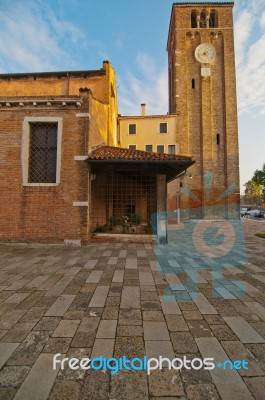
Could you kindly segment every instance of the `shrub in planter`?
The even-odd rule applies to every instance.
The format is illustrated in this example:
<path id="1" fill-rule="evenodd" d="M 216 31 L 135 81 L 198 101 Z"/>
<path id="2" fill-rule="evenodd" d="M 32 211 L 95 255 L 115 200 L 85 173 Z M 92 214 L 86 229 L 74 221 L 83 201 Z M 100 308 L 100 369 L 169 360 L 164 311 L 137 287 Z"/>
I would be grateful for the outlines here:
<path id="1" fill-rule="evenodd" d="M 135 213 L 129 213 L 128 216 L 131 223 L 135 225 L 139 225 L 141 223 L 142 219 L 143 218 L 139 215 Z"/>

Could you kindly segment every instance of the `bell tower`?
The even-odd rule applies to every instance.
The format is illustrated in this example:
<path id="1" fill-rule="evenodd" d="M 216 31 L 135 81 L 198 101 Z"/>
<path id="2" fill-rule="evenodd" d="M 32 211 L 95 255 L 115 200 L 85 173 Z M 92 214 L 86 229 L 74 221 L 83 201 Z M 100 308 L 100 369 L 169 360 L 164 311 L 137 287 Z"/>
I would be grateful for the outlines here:
<path id="1" fill-rule="evenodd" d="M 221 215 L 226 218 L 234 218 L 238 216 L 239 198 L 239 168 L 236 87 L 233 20 L 233 2 L 218 3 L 214 2 L 204 3 L 173 3 L 167 46 L 168 56 L 169 80 L 169 114 L 177 114 L 177 128 L 176 135 L 180 154 L 191 156 L 196 162 L 189 170 L 193 179 L 184 178 L 182 182 L 181 199 L 181 206 L 182 210 L 186 209 L 188 218 L 203 218 L 209 215 Z"/>

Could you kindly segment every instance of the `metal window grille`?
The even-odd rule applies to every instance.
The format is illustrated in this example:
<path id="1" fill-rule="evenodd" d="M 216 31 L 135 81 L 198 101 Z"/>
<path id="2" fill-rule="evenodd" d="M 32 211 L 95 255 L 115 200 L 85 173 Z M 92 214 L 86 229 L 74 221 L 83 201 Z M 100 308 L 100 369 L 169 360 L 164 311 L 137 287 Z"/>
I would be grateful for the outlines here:
<path id="1" fill-rule="evenodd" d="M 29 155 L 29 183 L 56 183 L 56 176 L 57 154 L 57 141 L 58 123 L 53 123 L 40 122 L 36 123 L 30 123 L 30 132 Z"/>
<path id="2" fill-rule="evenodd" d="M 91 225 L 92 229 L 99 228 L 98 232 L 127 233 L 146 233 L 147 229 L 150 225 L 151 215 L 156 212 L 156 206 L 157 202 L 156 195 L 156 176 L 144 175 L 135 171 L 119 171 L 109 174 L 96 174 L 96 179 L 92 182 L 91 201 Z"/>

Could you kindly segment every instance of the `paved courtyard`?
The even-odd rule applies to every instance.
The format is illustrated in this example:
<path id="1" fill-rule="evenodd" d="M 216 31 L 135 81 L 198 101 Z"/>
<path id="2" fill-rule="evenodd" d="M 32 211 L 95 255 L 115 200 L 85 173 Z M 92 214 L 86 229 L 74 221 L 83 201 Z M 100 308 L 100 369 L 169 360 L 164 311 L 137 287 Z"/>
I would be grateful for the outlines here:
<path id="1" fill-rule="evenodd" d="M 265 232 L 265 221 L 244 220 L 245 237 L 237 232 L 238 242 L 232 251 L 233 231 L 228 227 L 224 234 L 229 239 L 218 245 L 218 236 L 210 249 L 204 246 L 203 232 L 199 230 L 178 237 L 178 232 L 172 231 L 170 245 L 157 247 L 142 243 L 95 243 L 85 247 L 30 245 L 0 245 L 0 396 L 4 400 L 14 399 L 18 400 L 97 400 L 110 399 L 115 400 L 175 399 L 210 400 L 265 399 L 265 240 L 257 237 L 253 233 Z M 68 358 L 121 357 L 125 356 L 129 359 L 164 356 L 170 359 L 187 357 L 189 359 L 211 357 L 217 362 L 241 360 L 248 362 L 248 368 L 234 369 L 217 367 L 210 371 L 202 369 L 169 369 L 165 365 L 162 371 L 152 371 L 149 377 L 145 371 L 121 371 L 114 375 L 108 370 L 72 370 L 67 365 L 61 370 L 52 368 L 53 357 L 57 352 Z M 219 256 L 213 252 L 217 245 Z"/>

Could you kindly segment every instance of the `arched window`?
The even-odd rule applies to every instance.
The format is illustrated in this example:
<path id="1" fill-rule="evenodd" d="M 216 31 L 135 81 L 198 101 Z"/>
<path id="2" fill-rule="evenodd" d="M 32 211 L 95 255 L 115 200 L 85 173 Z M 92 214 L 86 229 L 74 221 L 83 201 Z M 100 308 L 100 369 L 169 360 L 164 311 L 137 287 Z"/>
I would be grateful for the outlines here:
<path id="1" fill-rule="evenodd" d="M 200 28 L 206 28 L 207 26 L 207 15 L 206 11 L 202 11 L 200 17 Z"/>
<path id="2" fill-rule="evenodd" d="M 209 27 L 212 28 L 217 28 L 218 26 L 218 15 L 216 11 L 215 10 L 211 10 L 210 15 Z"/>
<path id="3" fill-rule="evenodd" d="M 197 26 L 196 18 L 197 14 L 197 13 L 196 11 L 192 11 L 191 16 L 191 28 L 196 28 Z"/>

